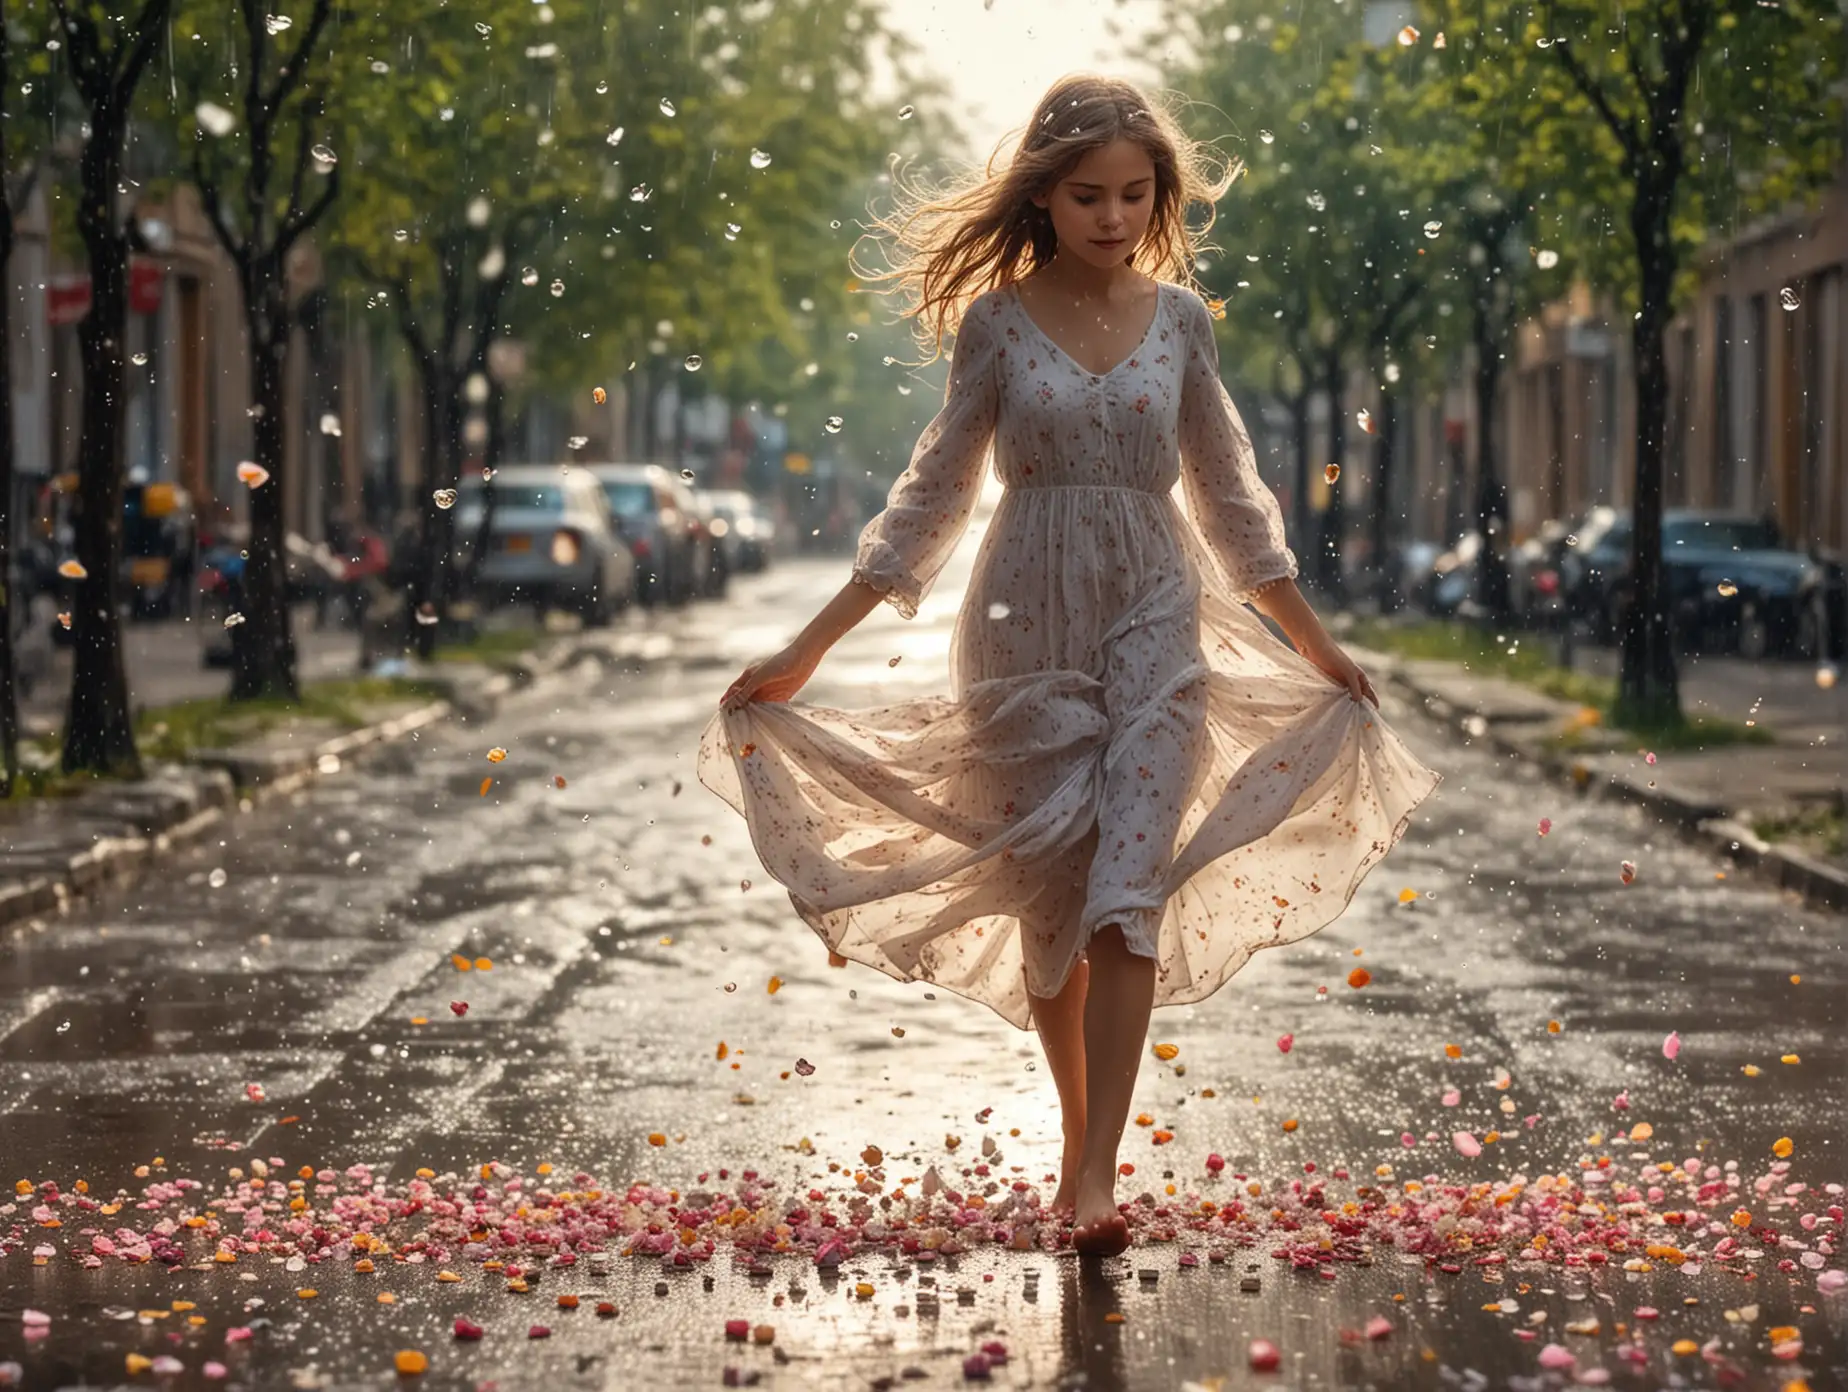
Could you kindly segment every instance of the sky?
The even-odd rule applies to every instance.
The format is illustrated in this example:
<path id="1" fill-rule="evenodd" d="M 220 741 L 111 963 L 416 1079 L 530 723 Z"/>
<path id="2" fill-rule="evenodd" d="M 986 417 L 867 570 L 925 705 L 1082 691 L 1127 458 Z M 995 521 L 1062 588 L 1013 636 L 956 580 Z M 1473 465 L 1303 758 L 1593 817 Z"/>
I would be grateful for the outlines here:
<path id="1" fill-rule="evenodd" d="M 1112 18 L 1132 24 L 1147 13 L 1147 0 L 886 0 L 889 20 L 921 48 L 924 63 L 948 85 L 952 100 L 975 152 L 985 157 L 1006 133 L 1026 123 L 1039 97 L 1059 76 L 1085 69 L 1134 79 L 1142 74 L 1123 54 L 1128 44 L 1112 38 L 1109 27 Z"/>

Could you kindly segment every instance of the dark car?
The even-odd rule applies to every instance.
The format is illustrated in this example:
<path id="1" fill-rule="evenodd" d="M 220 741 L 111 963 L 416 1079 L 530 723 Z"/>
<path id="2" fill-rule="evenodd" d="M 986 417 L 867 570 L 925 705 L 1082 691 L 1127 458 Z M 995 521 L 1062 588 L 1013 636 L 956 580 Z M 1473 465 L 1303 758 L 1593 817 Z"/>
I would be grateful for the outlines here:
<path id="1" fill-rule="evenodd" d="M 1705 651 L 1735 651 L 1749 659 L 1775 655 L 1824 656 L 1833 615 L 1840 613 L 1844 588 L 1842 566 L 1787 547 L 1774 521 L 1744 514 L 1675 509 L 1662 518 L 1662 597 L 1681 645 Z M 1595 636 L 1608 641 L 1616 636 L 1628 598 L 1633 529 L 1628 513 L 1598 508 L 1588 519 L 1564 561 L 1571 612 L 1589 622 Z"/>
<path id="2" fill-rule="evenodd" d="M 1539 628 L 1555 628 L 1565 621 L 1568 608 L 1562 572 L 1564 559 L 1576 534 L 1573 524 L 1554 518 L 1542 524 L 1533 535 L 1511 550 L 1508 559 L 1510 601 L 1517 618 L 1528 625 Z"/>
<path id="3" fill-rule="evenodd" d="M 711 539 L 687 484 L 662 466 L 639 464 L 592 464 L 584 467 L 600 484 L 637 563 L 640 601 L 646 605 L 681 602 L 703 592 L 710 583 Z"/>

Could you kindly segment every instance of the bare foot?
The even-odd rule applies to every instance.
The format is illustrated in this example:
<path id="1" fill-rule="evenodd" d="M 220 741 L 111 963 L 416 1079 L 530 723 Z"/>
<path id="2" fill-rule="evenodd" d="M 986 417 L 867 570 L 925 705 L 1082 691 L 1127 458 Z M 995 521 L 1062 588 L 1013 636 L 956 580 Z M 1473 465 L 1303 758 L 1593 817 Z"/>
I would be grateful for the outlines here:
<path id="1" fill-rule="evenodd" d="M 1102 1182 L 1093 1182 L 1089 1176 L 1081 1176 L 1078 1186 L 1073 1219 L 1072 1246 L 1082 1255 L 1115 1256 L 1128 1248 L 1130 1239 L 1128 1222 L 1117 1209 L 1114 1196 L 1114 1175 Z"/>
<path id="2" fill-rule="evenodd" d="M 1064 1142 L 1059 1185 L 1051 1204 L 1051 1212 L 1069 1214 L 1074 1210 L 1076 1197 L 1079 1159 L 1083 1144 L 1083 1130 L 1081 1125 L 1075 1133 L 1067 1131 Z"/>

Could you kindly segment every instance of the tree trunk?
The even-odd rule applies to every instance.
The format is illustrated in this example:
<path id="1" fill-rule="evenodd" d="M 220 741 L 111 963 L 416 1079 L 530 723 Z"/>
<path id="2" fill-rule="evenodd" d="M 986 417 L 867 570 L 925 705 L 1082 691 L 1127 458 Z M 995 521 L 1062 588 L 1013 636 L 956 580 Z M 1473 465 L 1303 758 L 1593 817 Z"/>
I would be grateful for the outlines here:
<path id="1" fill-rule="evenodd" d="M 246 302 L 253 310 L 245 316 L 252 349 L 254 459 L 270 476 L 261 486 L 250 491 L 250 533 L 245 571 L 244 622 L 234 630 L 234 675 L 230 698 L 236 700 L 267 698 L 299 699 L 293 638 L 287 601 L 284 527 L 285 465 L 284 377 L 289 321 L 280 286 L 253 283 Z"/>
<path id="2" fill-rule="evenodd" d="M 78 328 L 82 369 L 82 411 L 75 532 L 76 559 L 86 572 L 76 583 L 72 612 L 74 655 L 72 684 L 62 759 L 63 770 L 138 777 L 142 772 L 131 719 L 118 602 L 123 517 L 124 337 L 126 330 L 129 246 L 114 214 L 127 110 L 100 102 L 90 110 L 91 134 L 83 149 L 78 224 L 86 249 L 91 279 L 92 305 Z"/>
<path id="3" fill-rule="evenodd" d="M 1491 306 L 1478 302 L 1475 315 L 1476 361 L 1475 366 L 1476 416 L 1478 427 L 1476 521 L 1481 546 L 1477 571 L 1478 603 L 1493 620 L 1504 620 L 1511 611 L 1508 572 L 1501 548 L 1506 532 L 1506 494 L 1499 480 L 1493 428 L 1500 368 L 1500 341 L 1492 321 L 1494 312 Z"/>
<path id="4" fill-rule="evenodd" d="M 1295 456 L 1295 489 L 1291 532 L 1299 549 L 1309 546 L 1314 519 L 1311 503 L 1312 481 L 1313 477 L 1310 450 L 1310 407 L 1312 391 L 1308 384 L 1287 401 L 1291 419 L 1292 437 Z"/>
<path id="5" fill-rule="evenodd" d="M 442 400 L 446 392 L 440 363 L 421 357 L 418 364 L 422 419 L 419 491 L 417 501 L 419 528 L 416 560 L 411 574 L 406 618 L 408 644 L 426 661 L 434 655 L 437 623 L 429 621 L 435 616 L 437 592 L 431 587 L 436 571 L 432 547 L 436 540 L 434 494 L 440 469 Z"/>
<path id="6" fill-rule="evenodd" d="M 1342 562 L 1342 548 L 1345 537 L 1345 513 L 1344 492 L 1338 479 L 1331 489 L 1328 506 L 1322 514 L 1322 526 L 1316 571 L 1321 587 L 1339 603 L 1345 600 L 1345 579 Z M 1345 370 L 1339 352 L 1331 350 L 1324 359 L 1323 388 L 1329 401 L 1329 460 L 1339 466 L 1344 459 L 1347 422 L 1345 411 Z"/>
<path id="7" fill-rule="evenodd" d="M 339 367 L 329 334 L 330 297 L 325 286 L 319 286 L 304 296 L 297 310 L 315 388 L 312 396 L 316 405 L 315 438 L 322 453 L 322 523 L 324 534 L 345 546 L 349 524 L 358 521 L 354 500 L 347 498 L 340 438 L 320 430 L 320 417 L 339 416 Z"/>
<path id="8" fill-rule="evenodd" d="M 1374 484 L 1374 506 L 1371 521 L 1371 562 L 1374 569 L 1374 590 L 1383 613 L 1397 608 L 1397 576 L 1389 555 L 1392 526 L 1393 489 L 1396 458 L 1396 423 L 1398 399 L 1397 393 L 1389 383 L 1382 388 L 1380 403 L 1379 438 Z"/>
<path id="9" fill-rule="evenodd" d="M 7 160 L 5 123 L 0 120 L 0 797 L 11 797 L 18 769 L 18 719 L 14 649 L 15 607 L 20 597 L 15 593 L 13 567 L 15 468 L 15 446 L 10 363 L 10 258 L 15 238 L 10 191 L 3 186 Z M 5 4 L 0 0 L 0 93 L 8 90 L 9 55 Z"/>
<path id="10" fill-rule="evenodd" d="M 1621 619 L 1619 683 L 1614 718 L 1618 724 L 1643 728 L 1682 723 L 1671 619 L 1663 590 L 1661 526 L 1667 381 L 1664 347 L 1675 267 L 1669 236 L 1670 197 L 1639 183 L 1632 220 L 1640 267 L 1640 312 L 1632 331 L 1636 395 L 1635 478 L 1632 504 L 1633 544 L 1627 599 Z"/>
<path id="11" fill-rule="evenodd" d="M 467 564 L 460 581 L 463 593 L 473 598 L 480 569 L 491 547 L 492 529 L 497 503 L 497 489 L 494 481 L 505 447 L 505 387 L 490 376 L 486 416 L 487 434 L 483 457 L 482 514 L 470 547 Z"/>

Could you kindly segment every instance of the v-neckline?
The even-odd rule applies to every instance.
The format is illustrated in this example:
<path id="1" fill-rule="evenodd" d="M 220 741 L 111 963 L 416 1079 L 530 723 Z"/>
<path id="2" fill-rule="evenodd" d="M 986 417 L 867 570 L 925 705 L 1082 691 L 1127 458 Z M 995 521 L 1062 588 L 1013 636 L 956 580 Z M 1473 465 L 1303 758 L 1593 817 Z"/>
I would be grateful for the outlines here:
<path id="1" fill-rule="evenodd" d="M 1139 357 L 1154 334 L 1162 312 L 1167 286 L 1157 280 L 1154 307 L 1149 323 L 1136 343 L 1120 361 L 1104 373 L 1093 373 L 1058 344 L 1038 323 L 1026 307 L 1017 281 L 1009 287 L 1017 310 L 1043 342 L 1078 372 L 1092 381 L 1107 380 Z"/>

